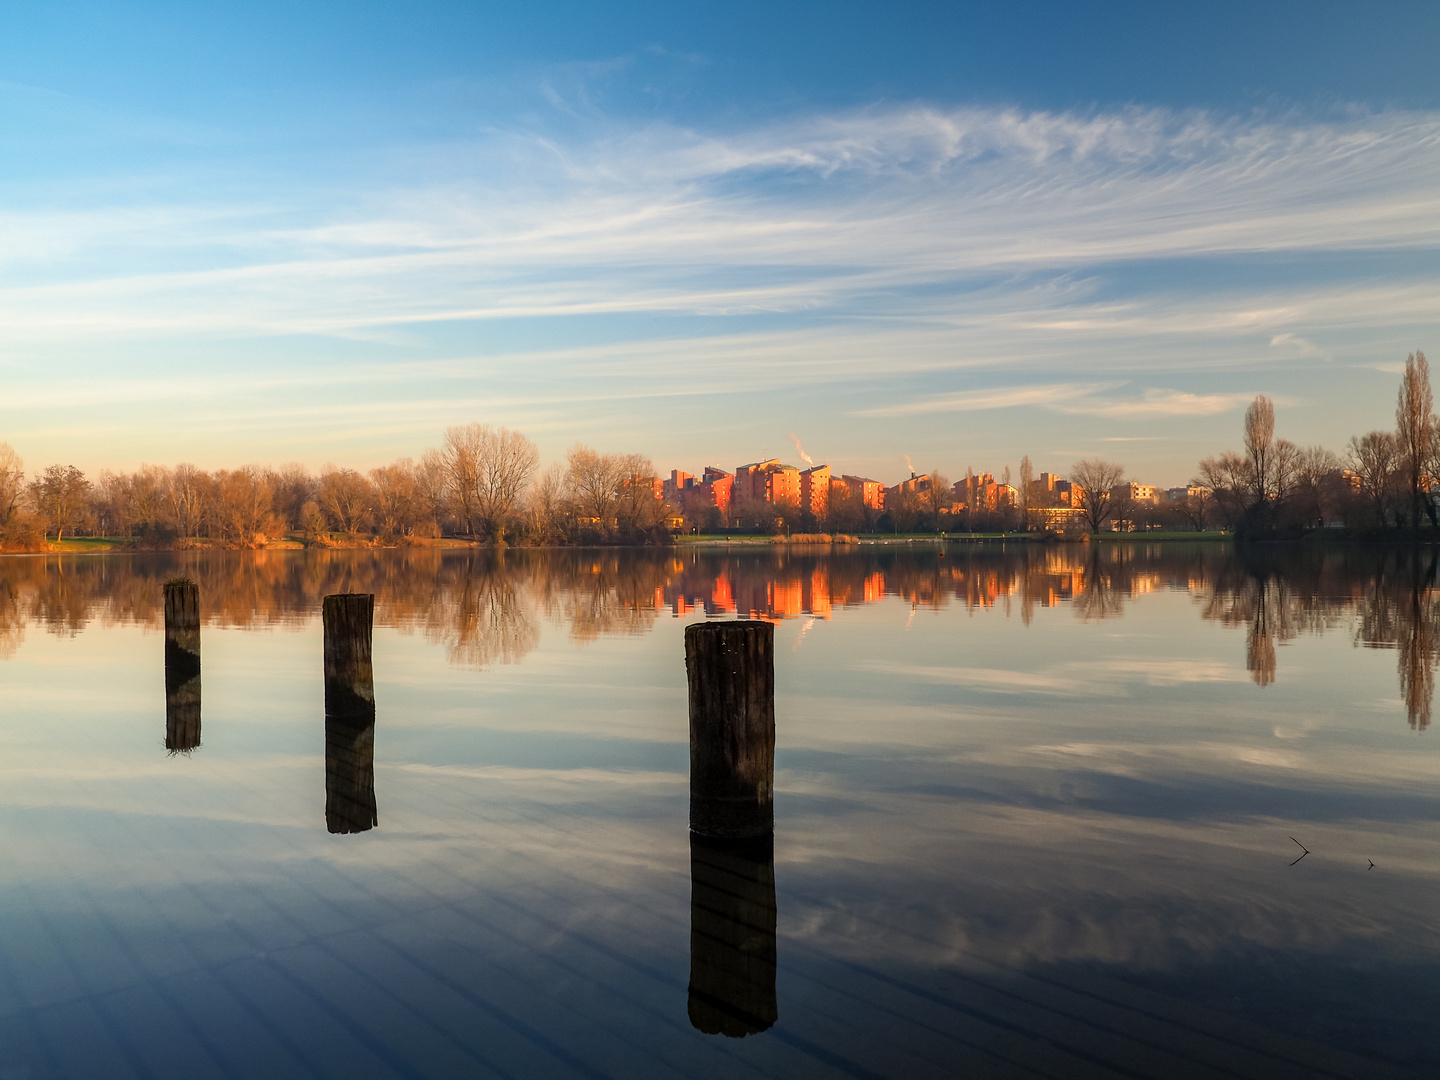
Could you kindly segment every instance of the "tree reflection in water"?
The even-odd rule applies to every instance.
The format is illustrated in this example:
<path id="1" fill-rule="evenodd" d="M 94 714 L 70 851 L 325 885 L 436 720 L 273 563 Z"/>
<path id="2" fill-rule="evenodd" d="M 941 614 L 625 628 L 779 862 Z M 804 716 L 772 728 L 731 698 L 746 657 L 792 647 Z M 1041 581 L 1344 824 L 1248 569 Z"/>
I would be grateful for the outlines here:
<path id="1" fill-rule="evenodd" d="M 559 623 L 580 644 L 606 636 L 646 633 L 660 617 L 728 614 L 763 619 L 833 618 L 837 611 L 898 597 L 915 608 L 1016 611 L 1027 625 L 1038 608 L 1069 607 L 1081 621 L 1119 619 L 1136 598 L 1155 591 L 1179 591 L 1197 599 L 1202 617 L 1245 632 L 1245 668 L 1262 688 L 1280 676 L 1277 648 L 1303 634 L 1321 634 L 1349 622 L 1359 647 L 1396 649 L 1400 687 L 1410 722 L 1417 730 L 1430 724 L 1440 631 L 1435 559 L 1428 549 L 1273 545 L 1262 548 L 1136 541 L 1065 545 L 875 545 L 834 554 L 802 548 L 534 549 L 408 549 L 284 552 L 209 552 L 0 558 L 0 659 L 15 652 L 31 622 L 54 634 L 75 635 L 92 621 L 161 626 L 161 581 L 181 575 L 197 580 L 206 599 L 206 626 L 294 625 L 315 617 L 324 594 L 374 592 L 377 623 L 443 645 L 452 664 L 478 668 L 520 662 L 539 644 L 541 622 Z"/>

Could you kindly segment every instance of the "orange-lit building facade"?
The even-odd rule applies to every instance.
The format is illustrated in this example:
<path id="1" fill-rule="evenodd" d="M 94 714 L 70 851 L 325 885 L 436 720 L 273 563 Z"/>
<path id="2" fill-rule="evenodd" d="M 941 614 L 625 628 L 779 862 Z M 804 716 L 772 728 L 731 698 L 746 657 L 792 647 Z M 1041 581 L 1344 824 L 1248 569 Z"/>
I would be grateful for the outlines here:
<path id="1" fill-rule="evenodd" d="M 801 501 L 800 469 L 784 464 L 777 459 L 768 459 L 764 461 L 739 466 L 736 470 L 732 492 L 732 502 L 758 501 L 799 505 Z"/>
<path id="2" fill-rule="evenodd" d="M 828 512 L 830 491 L 832 480 L 831 473 L 828 465 L 819 465 L 800 472 L 800 506 L 818 520 L 823 520 Z"/>
<path id="3" fill-rule="evenodd" d="M 673 470 L 669 479 L 664 482 L 663 489 L 666 498 L 686 513 L 710 507 L 718 508 L 721 513 L 728 513 L 731 504 L 734 476 L 726 471 L 713 466 L 707 466 L 700 478 L 679 470 Z"/>
<path id="4" fill-rule="evenodd" d="M 884 510 L 885 488 L 882 482 L 848 474 L 841 477 L 839 482 L 844 485 L 851 495 L 859 498 L 863 506 L 876 510 Z"/>

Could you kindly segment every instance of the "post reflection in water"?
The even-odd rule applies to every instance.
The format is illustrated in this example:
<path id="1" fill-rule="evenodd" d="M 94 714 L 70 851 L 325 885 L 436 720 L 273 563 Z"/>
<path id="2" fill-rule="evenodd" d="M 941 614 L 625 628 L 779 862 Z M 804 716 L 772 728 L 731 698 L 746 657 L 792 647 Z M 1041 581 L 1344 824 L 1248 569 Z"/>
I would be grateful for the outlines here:
<path id="1" fill-rule="evenodd" d="M 346 719 L 327 716 L 325 724 L 326 745 L 325 756 L 326 788 L 325 816 L 327 830 L 337 835 L 368 831 L 379 824 L 374 782 L 374 722 L 359 727 Z"/>
<path id="2" fill-rule="evenodd" d="M 325 596 L 323 604 L 326 755 L 326 825 L 329 833 L 358 833 L 372 829 L 379 823 L 374 783 L 374 735 L 375 713 L 372 654 L 374 596 L 368 593 Z"/>
<path id="3" fill-rule="evenodd" d="M 777 1021 L 776 970 L 777 911 L 775 890 L 773 836 L 738 840 L 720 840 L 691 834 L 691 970 L 688 993 L 688 1015 L 693 1026 L 704 1033 L 738 1037 L 765 1031 Z"/>
<path id="4" fill-rule="evenodd" d="M 684 634 L 689 697 L 691 874 L 691 971 L 687 1009 L 693 1026 L 704 1033 L 739 1037 L 767 1030 L 778 1018 L 776 991 L 776 911 L 773 842 L 774 739 L 774 626 L 761 620 L 690 624 Z"/>
<path id="5" fill-rule="evenodd" d="M 1248 548 L 1217 545 L 1149 544 L 1139 541 L 1088 545 L 1015 544 L 998 547 L 881 545 L 836 556 L 800 550 L 585 551 L 450 552 L 435 550 L 158 554 L 130 559 L 125 574 L 110 573 L 104 560 L 54 557 L 0 560 L 0 661 L 16 654 L 31 623 L 59 636 L 75 635 L 100 616 L 158 627 L 162 622 L 161 583 L 181 569 L 206 591 L 206 622 L 215 627 L 249 627 L 303 622 L 326 593 L 374 593 L 384 623 L 444 645 L 452 664 L 474 667 L 519 663 L 539 644 L 541 619 L 556 621 L 580 644 L 608 635 L 643 634 L 664 616 L 727 615 L 778 622 L 798 617 L 829 621 L 837 611 L 898 597 L 915 608 L 1004 609 L 1028 625 L 1038 609 L 1064 607 L 1085 623 L 1120 619 L 1135 600 L 1156 591 L 1186 591 L 1200 604 L 1200 616 L 1245 633 L 1237 660 L 1261 688 L 1284 676 L 1277 648 L 1303 634 L 1323 634 L 1349 622 L 1358 647 L 1396 650 L 1399 690 L 1410 726 L 1423 730 L 1431 721 L 1436 667 L 1440 660 L 1440 592 L 1434 554 L 1424 549 L 1306 544 Z M 198 663 L 198 607 L 190 659 L 168 651 L 167 746 L 183 750 L 199 744 L 198 683 L 179 676 Z"/>
<path id="6" fill-rule="evenodd" d="M 185 580 L 168 581 L 164 587 L 166 722 L 165 748 L 172 753 L 192 751 L 201 743 L 201 677 L 198 585 Z"/>

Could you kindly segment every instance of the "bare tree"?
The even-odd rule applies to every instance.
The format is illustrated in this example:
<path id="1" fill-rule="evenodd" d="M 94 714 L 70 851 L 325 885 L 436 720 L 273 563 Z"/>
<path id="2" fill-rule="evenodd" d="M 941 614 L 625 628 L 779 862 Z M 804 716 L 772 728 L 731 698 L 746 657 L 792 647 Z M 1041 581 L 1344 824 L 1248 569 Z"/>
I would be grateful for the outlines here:
<path id="1" fill-rule="evenodd" d="M 920 495 L 920 510 L 930 530 L 940 533 L 945 518 L 954 502 L 954 493 L 953 486 L 939 471 L 931 470 L 929 486 Z"/>
<path id="2" fill-rule="evenodd" d="M 375 491 L 369 481 L 354 469 L 340 469 L 330 464 L 322 469 L 317 502 L 335 527 L 354 537 L 372 521 L 375 501 Z"/>
<path id="3" fill-rule="evenodd" d="M 1174 510 L 1198 532 L 1204 530 L 1209 519 L 1213 501 L 1210 490 L 1205 486 L 1192 483 L 1185 497 L 1173 504 Z"/>
<path id="4" fill-rule="evenodd" d="M 1349 446 L 1351 467 L 1358 478 L 1362 495 L 1369 501 L 1377 524 L 1383 527 L 1387 522 L 1387 511 L 1391 509 L 1396 494 L 1397 480 L 1402 474 L 1403 466 L 1399 441 L 1395 434 L 1387 431 L 1373 431 L 1363 436 L 1352 437 Z"/>
<path id="5" fill-rule="evenodd" d="M 975 474 L 972 468 L 967 466 L 964 483 L 965 487 L 965 506 L 966 532 L 974 533 L 975 502 L 978 491 Z"/>
<path id="6" fill-rule="evenodd" d="M 291 462 L 285 465 L 270 480 L 273 490 L 273 510 L 282 519 L 288 528 L 303 528 L 302 518 L 305 505 L 316 497 L 317 481 L 303 464 Z"/>
<path id="7" fill-rule="evenodd" d="M 887 491 L 885 500 L 884 513 L 890 520 L 896 533 L 907 533 L 915 530 L 918 520 L 922 513 L 922 498 L 913 488 L 903 487 L 893 493 Z"/>
<path id="8" fill-rule="evenodd" d="M 1034 473 L 1032 464 L 1028 456 L 1022 456 L 1019 468 L 1019 485 L 1018 506 L 1022 530 L 1028 532 L 1030 528 L 1030 512 L 1032 501 L 1034 497 Z"/>
<path id="9" fill-rule="evenodd" d="M 415 470 L 415 477 L 422 505 L 422 520 L 420 528 L 439 535 L 441 525 L 448 516 L 448 475 L 444 457 L 440 451 L 426 450 Z"/>
<path id="10" fill-rule="evenodd" d="M 1125 481 L 1124 467 L 1118 464 L 1098 459 L 1085 459 L 1076 462 L 1072 468 L 1070 480 L 1081 489 L 1081 507 L 1085 513 L 1090 533 L 1099 532 L 1106 521 L 1110 519 L 1116 507 L 1111 491 Z"/>
<path id="11" fill-rule="evenodd" d="M 129 477 L 130 512 L 133 526 L 139 528 L 142 533 L 152 531 L 161 526 L 166 517 L 166 495 L 168 479 L 167 469 L 143 464 L 140 469 Z"/>
<path id="12" fill-rule="evenodd" d="M 263 544 L 270 531 L 279 531 L 272 515 L 273 488 L 267 471 L 253 465 L 231 470 L 221 470 L 213 475 L 214 492 L 210 510 L 213 537 L 230 546 L 248 547 Z"/>
<path id="13" fill-rule="evenodd" d="M 1258 395 L 1246 411 L 1244 422 L 1244 447 L 1248 468 L 1251 505 L 1257 505 L 1271 497 L 1273 480 L 1274 414 L 1273 403 L 1263 395 Z"/>
<path id="14" fill-rule="evenodd" d="M 382 533 L 394 536 L 408 536 L 413 534 L 417 526 L 427 515 L 426 499 L 417 478 L 413 460 L 406 458 L 392 464 L 371 470 L 370 477 L 375 495 L 375 513 L 377 526 Z"/>
<path id="15" fill-rule="evenodd" d="M 1217 456 L 1204 459 L 1199 464 L 1197 474 L 1191 481 L 1192 486 L 1207 488 L 1211 493 L 1212 511 L 1218 514 L 1224 525 L 1233 528 L 1240 522 L 1247 505 L 1249 484 L 1247 478 L 1248 468 L 1246 459 L 1230 450 Z"/>
<path id="16" fill-rule="evenodd" d="M 568 476 L 570 491 L 579 525 L 608 536 L 615 527 L 616 505 L 623 469 L 616 455 L 603 454 L 578 444 L 567 453 Z"/>
<path id="17" fill-rule="evenodd" d="M 37 510 L 48 526 L 56 531 L 56 541 L 60 540 L 67 529 L 73 530 L 82 526 L 88 518 L 91 484 L 80 470 L 73 466 L 50 465 L 30 485 L 31 497 Z"/>
<path id="18" fill-rule="evenodd" d="M 541 544 L 558 542 L 565 534 L 567 520 L 570 512 L 570 502 L 566 486 L 566 473 L 563 466 L 552 464 L 539 477 L 531 489 L 528 500 L 529 524 L 532 535 Z"/>
<path id="19" fill-rule="evenodd" d="M 621 477 L 616 500 L 616 530 L 623 536 L 634 537 L 664 526 L 672 508 L 663 500 L 661 486 L 651 459 L 639 454 L 620 455 L 619 470 Z"/>
<path id="20" fill-rule="evenodd" d="M 25 489 L 23 462 L 16 452 L 7 443 L 0 443 L 0 529 L 6 525 L 18 508 L 20 501 Z"/>
<path id="21" fill-rule="evenodd" d="M 133 487 L 131 475 L 102 470 L 97 481 L 92 487 L 91 500 L 100 536 L 129 536 L 133 530 L 132 499 Z"/>
<path id="22" fill-rule="evenodd" d="M 478 515 L 477 508 L 481 449 L 478 423 L 466 426 L 453 426 L 447 429 L 441 454 L 447 477 L 447 490 L 463 530 L 473 536 Z"/>
<path id="23" fill-rule="evenodd" d="M 191 464 L 181 464 L 169 473 L 166 494 L 167 509 L 171 522 L 182 539 L 193 539 L 199 536 L 208 505 L 211 485 L 209 475 Z"/>
<path id="24" fill-rule="evenodd" d="M 442 456 L 450 481 L 450 489 L 467 532 L 473 534 L 478 523 L 496 543 L 503 543 L 505 531 L 529 484 L 538 464 L 538 450 L 522 433 L 478 424 L 447 428 Z"/>
<path id="25" fill-rule="evenodd" d="M 1432 456 L 1436 421 L 1428 364 L 1424 353 L 1418 351 L 1408 356 L 1398 395 L 1396 414 L 1398 447 L 1404 478 L 1408 518 L 1412 527 L 1418 529 L 1422 513 L 1428 512 L 1433 525 L 1435 521 L 1434 505 L 1425 489 L 1428 465 Z"/>
<path id="26" fill-rule="evenodd" d="M 504 543 L 506 530 L 529 487 L 538 465 L 538 451 L 534 444 L 521 433 L 502 428 L 486 429 L 482 444 L 484 449 L 479 480 L 477 508 L 488 537 L 498 543 Z"/>
<path id="27" fill-rule="evenodd" d="M 1296 501 L 1298 514 L 1308 521 L 1322 527 L 1339 509 L 1342 492 L 1339 477 L 1342 466 L 1341 459 L 1331 451 L 1318 445 L 1301 449 L 1297 456 L 1293 497 Z"/>

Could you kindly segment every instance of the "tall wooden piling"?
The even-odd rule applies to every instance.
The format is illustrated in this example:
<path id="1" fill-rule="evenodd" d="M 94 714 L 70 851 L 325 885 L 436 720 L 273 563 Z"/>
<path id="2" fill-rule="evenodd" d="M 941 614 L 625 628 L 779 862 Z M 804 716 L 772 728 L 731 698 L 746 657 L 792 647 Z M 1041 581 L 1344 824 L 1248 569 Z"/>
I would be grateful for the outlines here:
<path id="1" fill-rule="evenodd" d="M 327 718 L 345 720 L 357 725 L 374 722 L 375 714 L 372 656 L 372 637 L 374 602 L 373 594 L 339 594 L 324 597 L 323 604 L 325 708 Z"/>
<path id="2" fill-rule="evenodd" d="M 740 1037 L 766 1030 L 777 1021 L 776 968 L 777 915 L 772 837 L 723 842 L 692 834 L 691 970 L 688 992 L 688 1014 L 693 1026 L 704 1033 Z"/>
<path id="3" fill-rule="evenodd" d="M 166 748 L 171 751 L 189 751 L 199 746 L 201 739 L 201 675 L 198 585 L 187 580 L 176 580 L 164 584 L 163 600 L 165 628 Z"/>
<path id="4" fill-rule="evenodd" d="M 688 683 L 691 769 L 690 828 L 696 836 L 726 839 L 762 837 L 773 834 L 773 792 L 775 735 L 773 625 L 757 619 L 692 624 L 686 628 L 685 640 Z"/>
<path id="5" fill-rule="evenodd" d="M 373 828 L 379 823 L 374 783 L 374 733 L 375 711 L 372 654 L 374 598 L 372 594 L 339 594 L 324 597 L 323 608 L 326 756 L 326 827 L 330 833 L 359 833 Z"/>

